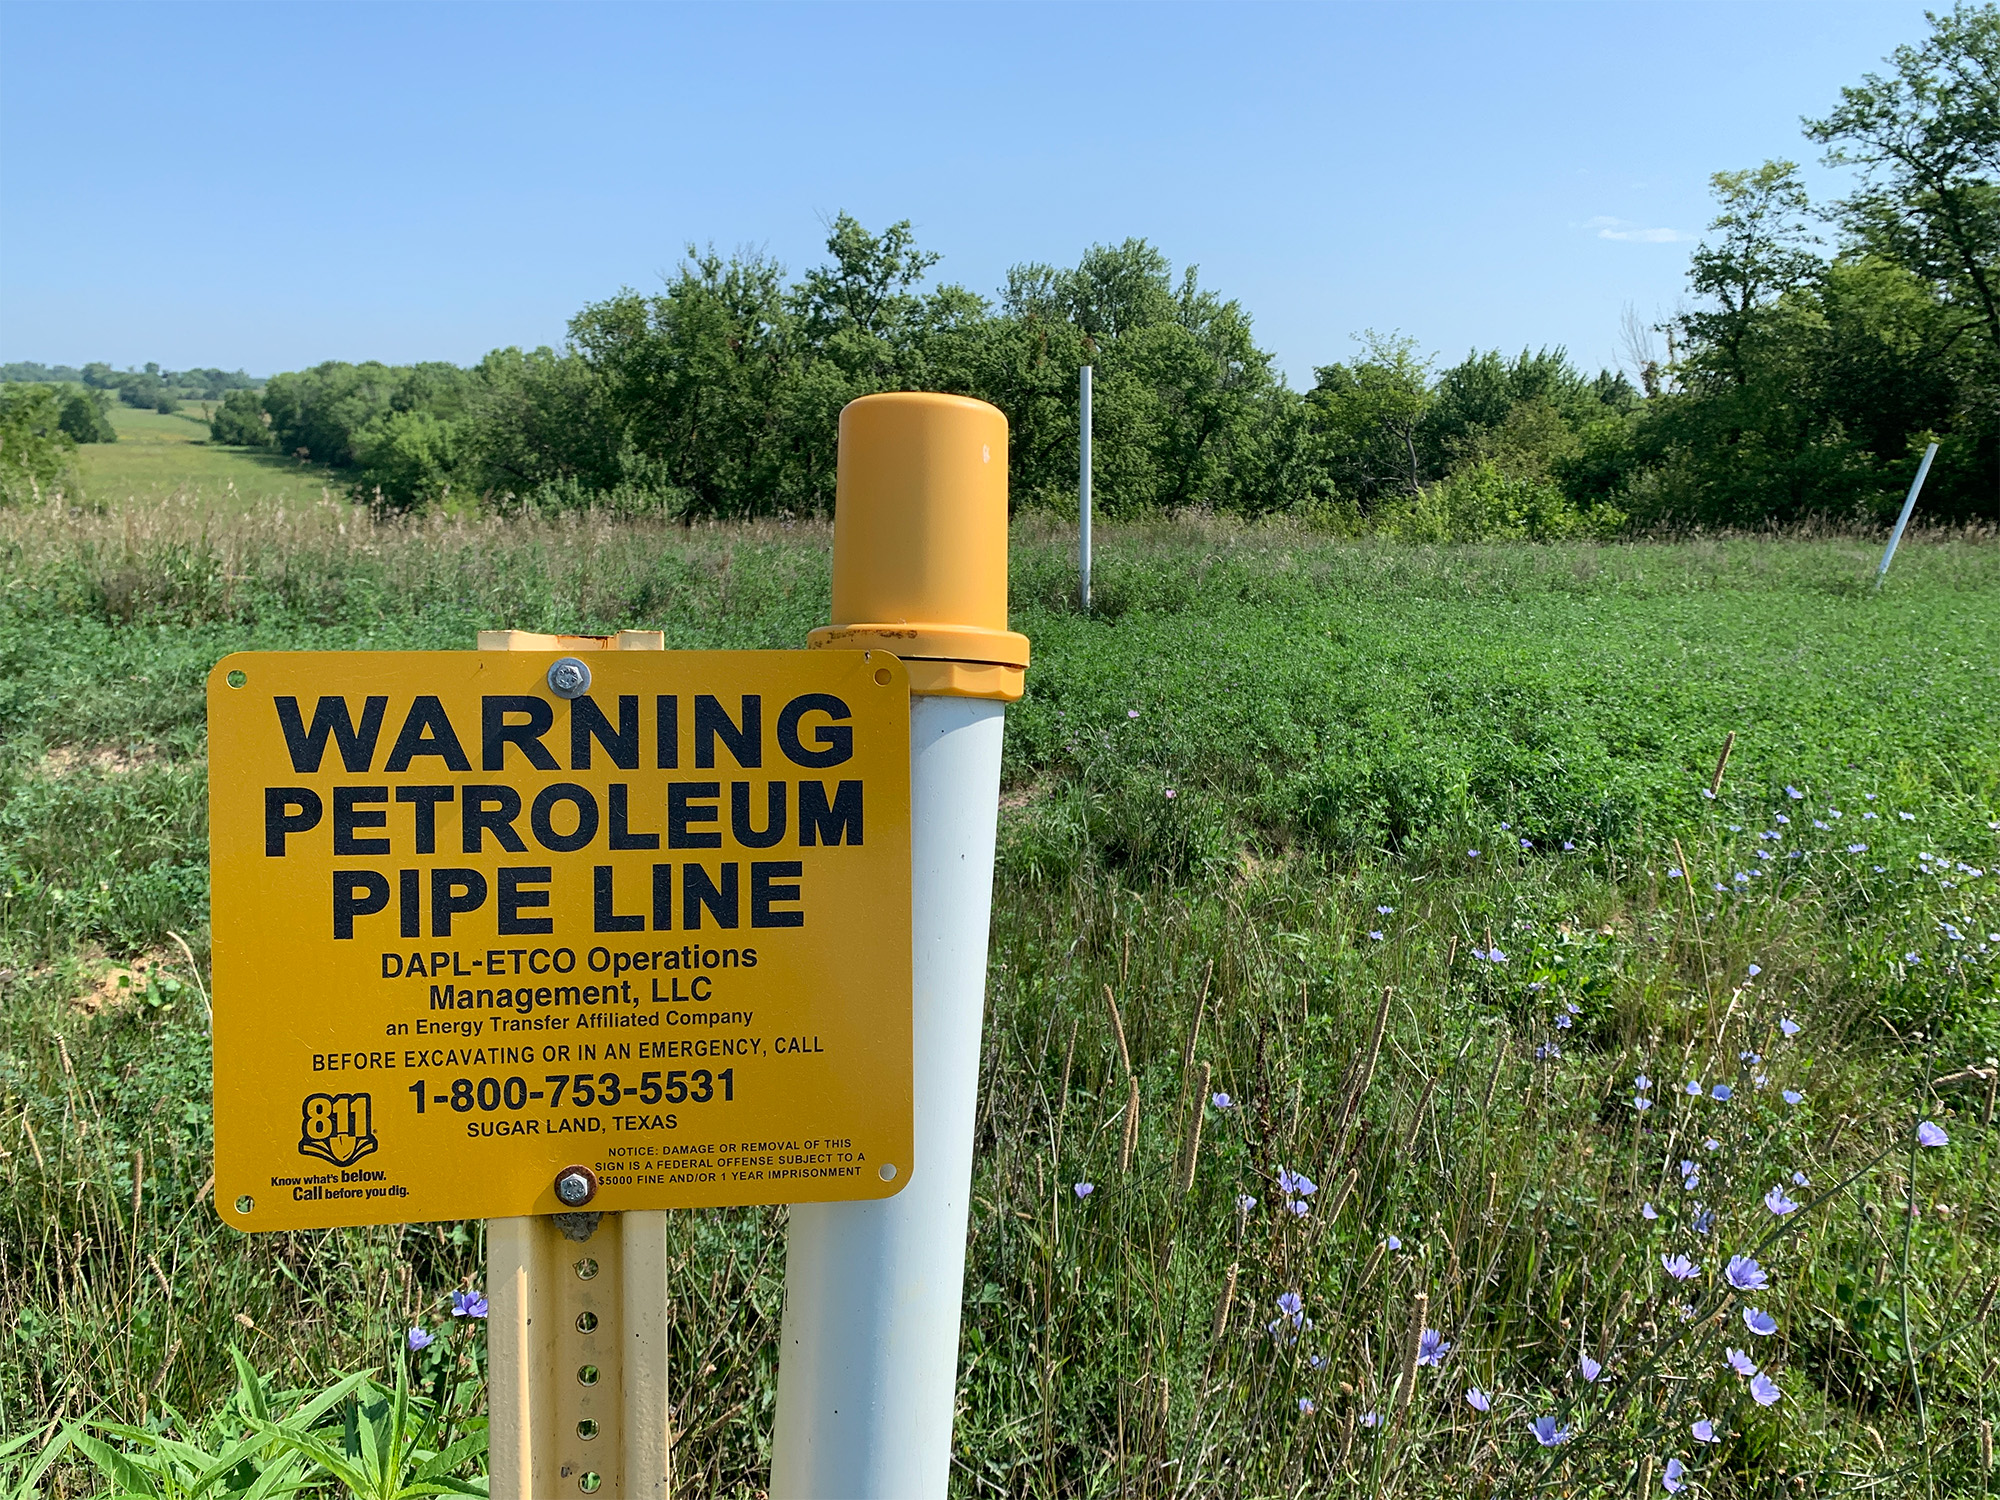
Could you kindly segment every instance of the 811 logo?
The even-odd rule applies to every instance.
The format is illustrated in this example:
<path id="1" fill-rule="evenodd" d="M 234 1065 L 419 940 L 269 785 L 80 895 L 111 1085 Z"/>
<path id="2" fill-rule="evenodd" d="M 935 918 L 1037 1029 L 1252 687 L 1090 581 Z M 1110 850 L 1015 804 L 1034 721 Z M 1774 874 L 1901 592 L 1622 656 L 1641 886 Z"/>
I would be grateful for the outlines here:
<path id="1" fill-rule="evenodd" d="M 372 1100 L 368 1093 L 338 1094 L 313 1093 L 305 1097 L 302 1106 L 301 1136 L 298 1148 L 301 1154 L 320 1158 L 338 1167 L 345 1167 L 376 1151 L 380 1147 L 372 1129 Z"/>

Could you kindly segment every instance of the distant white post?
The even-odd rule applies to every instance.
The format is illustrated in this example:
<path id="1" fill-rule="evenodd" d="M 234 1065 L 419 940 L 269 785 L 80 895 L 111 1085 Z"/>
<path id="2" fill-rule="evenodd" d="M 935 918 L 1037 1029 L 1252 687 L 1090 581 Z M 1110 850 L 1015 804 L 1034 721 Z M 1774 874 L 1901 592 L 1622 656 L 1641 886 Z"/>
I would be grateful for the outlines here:
<path id="1" fill-rule="evenodd" d="M 1912 513 L 1939 445 L 1933 441 L 1928 446 L 1879 565 L 1875 588 L 1879 591 Z"/>
<path id="2" fill-rule="evenodd" d="M 1079 542 L 1080 607 L 1087 614 L 1091 608 L 1092 499 L 1092 366 L 1086 365 L 1080 369 L 1080 519 Z"/>

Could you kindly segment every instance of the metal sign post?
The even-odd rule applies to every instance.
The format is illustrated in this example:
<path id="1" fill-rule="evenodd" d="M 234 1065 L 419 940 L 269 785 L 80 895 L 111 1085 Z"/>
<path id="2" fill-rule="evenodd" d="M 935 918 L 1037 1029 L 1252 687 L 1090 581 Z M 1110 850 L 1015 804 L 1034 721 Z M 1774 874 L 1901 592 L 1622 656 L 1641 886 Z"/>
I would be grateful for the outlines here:
<path id="1" fill-rule="evenodd" d="M 1938 448 L 1938 444 L 1933 442 L 1928 445 L 1879 565 L 1874 587 L 1879 591 L 1910 519 L 1916 502 Z"/>
<path id="2" fill-rule="evenodd" d="M 1080 452 L 1079 475 L 1080 511 L 1079 546 L 1080 607 L 1087 615 L 1091 606 L 1093 434 L 1093 373 L 1091 365 L 1081 367 L 1079 381 L 1080 403 Z"/>
<path id="3" fill-rule="evenodd" d="M 949 1475 L 1004 708 L 1021 696 L 1029 642 L 1007 628 L 1007 427 L 1001 412 L 983 403 L 950 396 L 898 394 L 863 398 L 841 414 L 832 629 L 813 633 L 815 645 L 878 643 L 903 655 L 911 678 L 915 1174 L 905 1192 L 876 1204 L 802 1204 L 791 1213 L 771 1493 L 782 1500 L 944 1496 Z"/>
<path id="4" fill-rule="evenodd" d="M 561 1493 L 599 1494 L 625 1500 L 666 1500 L 671 1494 L 671 1420 L 666 1215 L 662 1210 L 495 1218 L 487 1221 L 489 1492 L 494 1500 L 528 1500 Z M 504 630 L 480 632 L 481 651 L 664 650 L 663 633 L 626 631 L 607 638 L 559 636 Z"/>

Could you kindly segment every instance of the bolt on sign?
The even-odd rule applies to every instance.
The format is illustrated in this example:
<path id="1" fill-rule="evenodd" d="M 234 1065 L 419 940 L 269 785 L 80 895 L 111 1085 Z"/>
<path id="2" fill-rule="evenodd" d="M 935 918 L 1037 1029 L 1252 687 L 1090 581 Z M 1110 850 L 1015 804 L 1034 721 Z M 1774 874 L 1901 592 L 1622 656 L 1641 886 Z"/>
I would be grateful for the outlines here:
<path id="1" fill-rule="evenodd" d="M 913 1163 L 909 686 L 903 663 L 882 651 L 598 652 L 590 663 L 549 652 L 249 653 L 226 657 L 209 677 L 217 1204 L 237 1228 L 261 1230 L 563 1212 L 557 1179 L 577 1167 L 597 1184 L 590 1208 L 607 1211 L 888 1197 L 905 1186 Z"/>

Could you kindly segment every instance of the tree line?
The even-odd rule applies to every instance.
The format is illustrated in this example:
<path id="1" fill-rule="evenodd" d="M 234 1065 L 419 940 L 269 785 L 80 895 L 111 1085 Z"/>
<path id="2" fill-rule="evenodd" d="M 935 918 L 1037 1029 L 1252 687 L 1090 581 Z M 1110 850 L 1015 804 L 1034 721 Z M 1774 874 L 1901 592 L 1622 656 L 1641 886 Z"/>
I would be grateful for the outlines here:
<path id="1" fill-rule="evenodd" d="M 938 279 L 907 221 L 875 233 L 844 213 L 829 226 L 826 260 L 795 279 L 767 256 L 690 250 L 659 293 L 625 290 L 576 314 L 563 349 L 498 349 L 474 366 L 328 363 L 223 392 L 210 424 L 214 441 L 274 449 L 348 473 L 358 495 L 390 508 L 458 505 L 634 508 L 691 519 L 825 514 L 832 506 L 837 412 L 852 398 L 889 388 L 951 391 L 990 400 L 1010 418 L 1012 492 L 1018 506 L 1075 507 L 1078 368 L 1095 367 L 1095 495 L 1109 512 L 1197 507 L 1248 514 L 1283 511 L 1425 539 L 1564 535 L 1638 527 L 1743 526 L 1880 518 L 1895 507 L 1926 441 L 1941 444 L 1923 504 L 1927 516 L 1961 522 L 2000 516 L 2000 12 L 1961 4 L 1803 127 L 1831 163 L 1852 169 L 1852 193 L 1814 205 L 1792 161 L 1715 174 L 1716 216 L 1689 267 L 1690 312 L 1628 334 L 1628 373 L 1579 371 L 1562 349 L 1475 352 L 1444 368 L 1406 337 L 1364 334 L 1353 358 L 1318 367 L 1305 390 L 1280 378 L 1243 308 L 1141 238 L 1091 248 L 1074 267 L 1019 264 L 992 298 Z"/>

